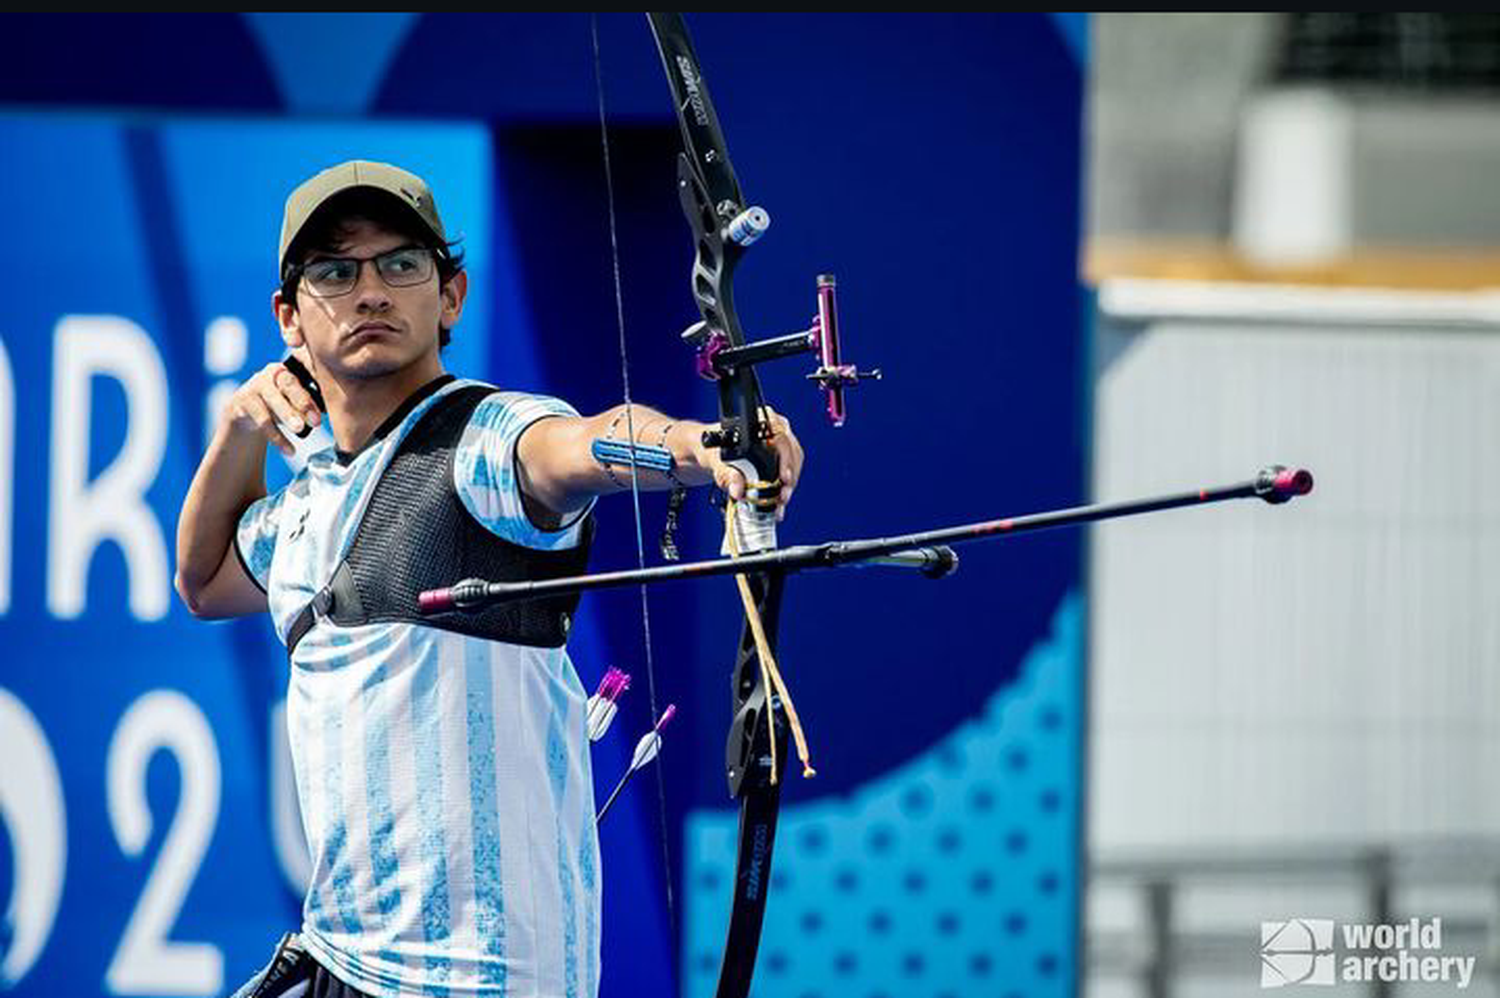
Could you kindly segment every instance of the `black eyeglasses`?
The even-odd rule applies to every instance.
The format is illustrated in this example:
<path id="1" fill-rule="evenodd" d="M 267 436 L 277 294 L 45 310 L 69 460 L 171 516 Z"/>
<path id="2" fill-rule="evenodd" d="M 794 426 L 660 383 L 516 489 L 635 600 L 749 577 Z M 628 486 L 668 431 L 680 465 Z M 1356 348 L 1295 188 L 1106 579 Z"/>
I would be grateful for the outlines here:
<path id="1" fill-rule="evenodd" d="M 432 277 L 435 269 L 434 254 L 429 248 L 415 246 L 402 246 L 370 258 L 336 257 L 321 258 L 295 268 L 294 276 L 300 276 L 309 293 L 314 297 L 329 298 L 341 296 L 352 291 L 358 281 L 362 264 L 370 261 L 383 282 L 390 287 L 408 287 L 424 283 Z"/>

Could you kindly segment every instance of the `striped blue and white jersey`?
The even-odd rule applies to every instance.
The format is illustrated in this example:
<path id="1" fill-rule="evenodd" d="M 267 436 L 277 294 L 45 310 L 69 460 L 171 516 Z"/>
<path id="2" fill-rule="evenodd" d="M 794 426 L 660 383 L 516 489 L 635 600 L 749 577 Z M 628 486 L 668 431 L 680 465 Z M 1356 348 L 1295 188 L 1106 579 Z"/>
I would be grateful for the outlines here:
<path id="1" fill-rule="evenodd" d="M 303 938 L 316 959 L 346 983 L 376 996 L 595 996 L 598 987 L 600 878 L 583 688 L 564 649 L 514 646 L 404 622 L 339 627 L 322 620 L 295 646 L 286 706 L 292 756 L 313 871 L 304 909 Z M 241 560 L 267 594 L 275 629 L 284 642 L 297 616 L 331 577 L 351 543 L 375 485 L 408 432 L 436 400 L 475 381 L 440 380 L 415 394 L 356 456 L 321 450 L 285 488 L 252 504 L 240 521 L 236 541 Z M 516 472 L 516 445 L 523 430 L 539 418 L 577 413 L 559 399 L 498 391 L 479 403 L 463 433 L 452 461 L 455 488 L 467 510 L 485 527 L 508 542 L 555 550 L 579 543 L 582 515 L 555 532 L 536 528 L 523 510 Z"/>

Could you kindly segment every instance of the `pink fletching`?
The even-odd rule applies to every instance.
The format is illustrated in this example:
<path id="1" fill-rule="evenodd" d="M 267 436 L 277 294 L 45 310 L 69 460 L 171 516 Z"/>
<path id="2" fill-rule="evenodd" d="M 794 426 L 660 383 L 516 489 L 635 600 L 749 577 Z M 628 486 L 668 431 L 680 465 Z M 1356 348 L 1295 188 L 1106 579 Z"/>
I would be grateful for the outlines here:
<path id="1" fill-rule="evenodd" d="M 597 693 L 600 697 L 613 703 L 624 692 L 630 687 L 631 680 L 629 675 L 621 670 L 611 667 L 606 673 L 600 683 Z"/>

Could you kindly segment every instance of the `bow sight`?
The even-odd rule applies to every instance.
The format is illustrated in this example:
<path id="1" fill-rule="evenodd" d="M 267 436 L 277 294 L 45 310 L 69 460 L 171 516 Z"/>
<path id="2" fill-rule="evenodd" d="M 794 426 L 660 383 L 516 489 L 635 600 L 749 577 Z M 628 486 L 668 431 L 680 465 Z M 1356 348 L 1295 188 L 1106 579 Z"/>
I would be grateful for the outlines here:
<path id="1" fill-rule="evenodd" d="M 819 354 L 820 366 L 806 377 L 817 382 L 825 392 L 827 413 L 833 426 L 842 426 L 846 418 L 845 388 L 858 384 L 861 379 L 880 380 L 883 373 L 878 369 L 860 372 L 854 364 L 842 364 L 836 294 L 837 286 L 834 275 L 824 274 L 817 277 L 817 311 L 808 330 L 733 347 L 722 330 L 711 327 L 707 321 L 698 321 L 683 332 L 682 339 L 697 350 L 697 373 L 706 380 L 718 381 L 739 369 L 773 359 L 811 352 Z M 747 245 L 769 225 L 769 216 L 757 206 L 738 216 L 727 227 L 727 232 L 733 240 L 737 225 L 746 215 L 757 214 L 763 221 L 760 230 L 748 241 L 734 240 L 740 245 Z M 722 429 L 704 432 L 704 445 L 717 448 L 730 441 L 724 434 L 734 431 Z"/>

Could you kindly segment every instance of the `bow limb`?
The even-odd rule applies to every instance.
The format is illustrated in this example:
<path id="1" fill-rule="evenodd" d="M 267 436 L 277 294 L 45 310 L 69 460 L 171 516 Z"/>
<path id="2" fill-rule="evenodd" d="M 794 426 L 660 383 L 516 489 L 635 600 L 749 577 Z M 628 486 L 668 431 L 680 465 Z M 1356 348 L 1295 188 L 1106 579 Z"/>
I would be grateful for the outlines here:
<path id="1" fill-rule="evenodd" d="M 786 755 L 787 725 L 773 690 L 775 643 L 785 576 L 773 571 L 739 576 L 746 614 L 732 678 L 732 722 L 726 745 L 725 771 L 731 795 L 741 800 L 735 892 L 716 995 L 720 998 L 744 998 L 748 993 L 761 934 L 779 806 L 780 778 Z M 678 161 L 679 198 L 697 244 L 691 286 L 702 319 L 685 337 L 700 349 L 737 348 L 746 343 L 733 300 L 733 276 L 748 243 L 741 226 L 756 223 L 755 210 L 745 203 L 687 30 L 679 14 L 650 13 L 649 19 L 674 99 L 685 148 Z M 734 550 L 763 551 L 777 547 L 775 507 L 780 471 L 754 366 L 745 363 L 717 377 L 720 423 L 704 440 L 719 449 L 721 458 L 741 471 L 747 481 L 747 500 L 738 503 L 725 541 Z"/>

